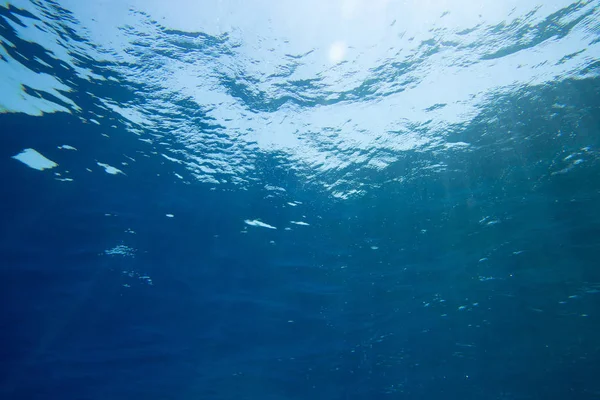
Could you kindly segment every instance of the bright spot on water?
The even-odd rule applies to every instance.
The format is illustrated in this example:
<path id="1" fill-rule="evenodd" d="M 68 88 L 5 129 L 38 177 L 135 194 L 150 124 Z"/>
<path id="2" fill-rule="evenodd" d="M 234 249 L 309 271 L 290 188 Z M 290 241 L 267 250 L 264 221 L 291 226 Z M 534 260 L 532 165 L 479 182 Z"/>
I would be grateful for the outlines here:
<path id="1" fill-rule="evenodd" d="M 347 47 L 345 42 L 341 41 L 336 41 L 330 46 L 329 53 L 329 58 L 330 62 L 336 64 L 344 60 L 344 59 L 346 52 Z"/>
<path id="2" fill-rule="evenodd" d="M 277 228 L 271 225 L 265 223 L 259 220 L 245 220 L 244 222 L 248 225 L 257 227 L 261 227 L 271 229 L 277 229 Z"/>
<path id="3" fill-rule="evenodd" d="M 107 173 L 115 175 L 119 173 L 124 174 L 122 171 L 116 168 L 104 163 L 97 162 L 97 166 L 98 165 L 104 168 L 106 173 Z"/>
<path id="4" fill-rule="evenodd" d="M 111 249 L 105 250 L 104 253 L 105 255 L 116 256 L 133 257 L 135 256 L 135 252 L 136 250 L 126 245 L 117 245 Z"/>
<path id="5" fill-rule="evenodd" d="M 304 226 L 308 226 L 311 224 L 301 221 L 289 221 L 293 224 Z"/>
<path id="6" fill-rule="evenodd" d="M 166 217 L 171 218 L 175 217 L 174 216 L 173 214 L 166 214 Z"/>
<path id="7" fill-rule="evenodd" d="M 52 161 L 45 157 L 34 149 L 29 148 L 24 150 L 20 153 L 12 157 L 13 158 L 21 162 L 34 169 L 41 170 L 55 168 L 58 164 Z"/>

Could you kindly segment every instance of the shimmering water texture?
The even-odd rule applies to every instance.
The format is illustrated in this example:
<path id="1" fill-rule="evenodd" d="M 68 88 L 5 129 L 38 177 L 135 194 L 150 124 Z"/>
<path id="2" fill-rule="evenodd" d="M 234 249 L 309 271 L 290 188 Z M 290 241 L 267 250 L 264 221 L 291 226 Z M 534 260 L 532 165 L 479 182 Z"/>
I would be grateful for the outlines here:
<path id="1" fill-rule="evenodd" d="M 600 272 L 597 261 L 600 240 L 600 1 L 333 0 L 329 1 L 131 0 L 6 0 L 0 3 L 0 169 L 4 176 L 0 238 L 0 397 L 8 399 L 442 399 L 597 399 L 600 394 Z"/>

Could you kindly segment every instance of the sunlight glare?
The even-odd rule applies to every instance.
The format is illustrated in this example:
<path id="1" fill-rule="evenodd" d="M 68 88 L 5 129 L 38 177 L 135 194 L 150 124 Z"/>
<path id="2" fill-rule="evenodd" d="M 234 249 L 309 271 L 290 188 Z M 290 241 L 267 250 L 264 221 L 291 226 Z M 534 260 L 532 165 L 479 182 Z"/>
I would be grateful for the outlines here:
<path id="1" fill-rule="evenodd" d="M 344 60 L 346 53 L 347 47 L 345 42 L 341 41 L 336 41 L 330 46 L 329 53 L 329 59 L 331 63 L 335 64 L 339 63 Z"/>

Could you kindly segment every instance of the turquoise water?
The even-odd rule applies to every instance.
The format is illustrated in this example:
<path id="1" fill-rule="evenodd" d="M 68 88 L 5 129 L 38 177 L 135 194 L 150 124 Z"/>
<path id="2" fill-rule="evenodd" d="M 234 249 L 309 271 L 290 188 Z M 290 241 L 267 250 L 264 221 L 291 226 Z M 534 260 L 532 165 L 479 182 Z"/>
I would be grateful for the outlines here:
<path id="1" fill-rule="evenodd" d="M 600 274 L 597 258 L 600 241 L 600 1 L 542 1 L 468 2 L 364 0 L 277 2 L 105 0 L 101 2 L 8 0 L 0 4 L 0 170 L 3 174 L 0 240 L 0 394 L 6 399 L 440 399 L 598 399 L 599 380 Z"/>

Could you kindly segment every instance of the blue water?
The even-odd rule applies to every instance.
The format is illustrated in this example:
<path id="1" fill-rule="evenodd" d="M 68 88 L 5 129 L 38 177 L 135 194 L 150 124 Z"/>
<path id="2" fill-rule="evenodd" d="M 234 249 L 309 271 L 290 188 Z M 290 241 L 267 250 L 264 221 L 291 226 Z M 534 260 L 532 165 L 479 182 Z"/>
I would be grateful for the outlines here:
<path id="1" fill-rule="evenodd" d="M 0 4 L 0 165 L 2 176 L 0 243 L 0 399 L 597 399 L 600 395 L 600 268 L 600 1 L 446 3 L 430 1 L 253 2 L 108 0 L 103 2 L 9 0 Z"/>

